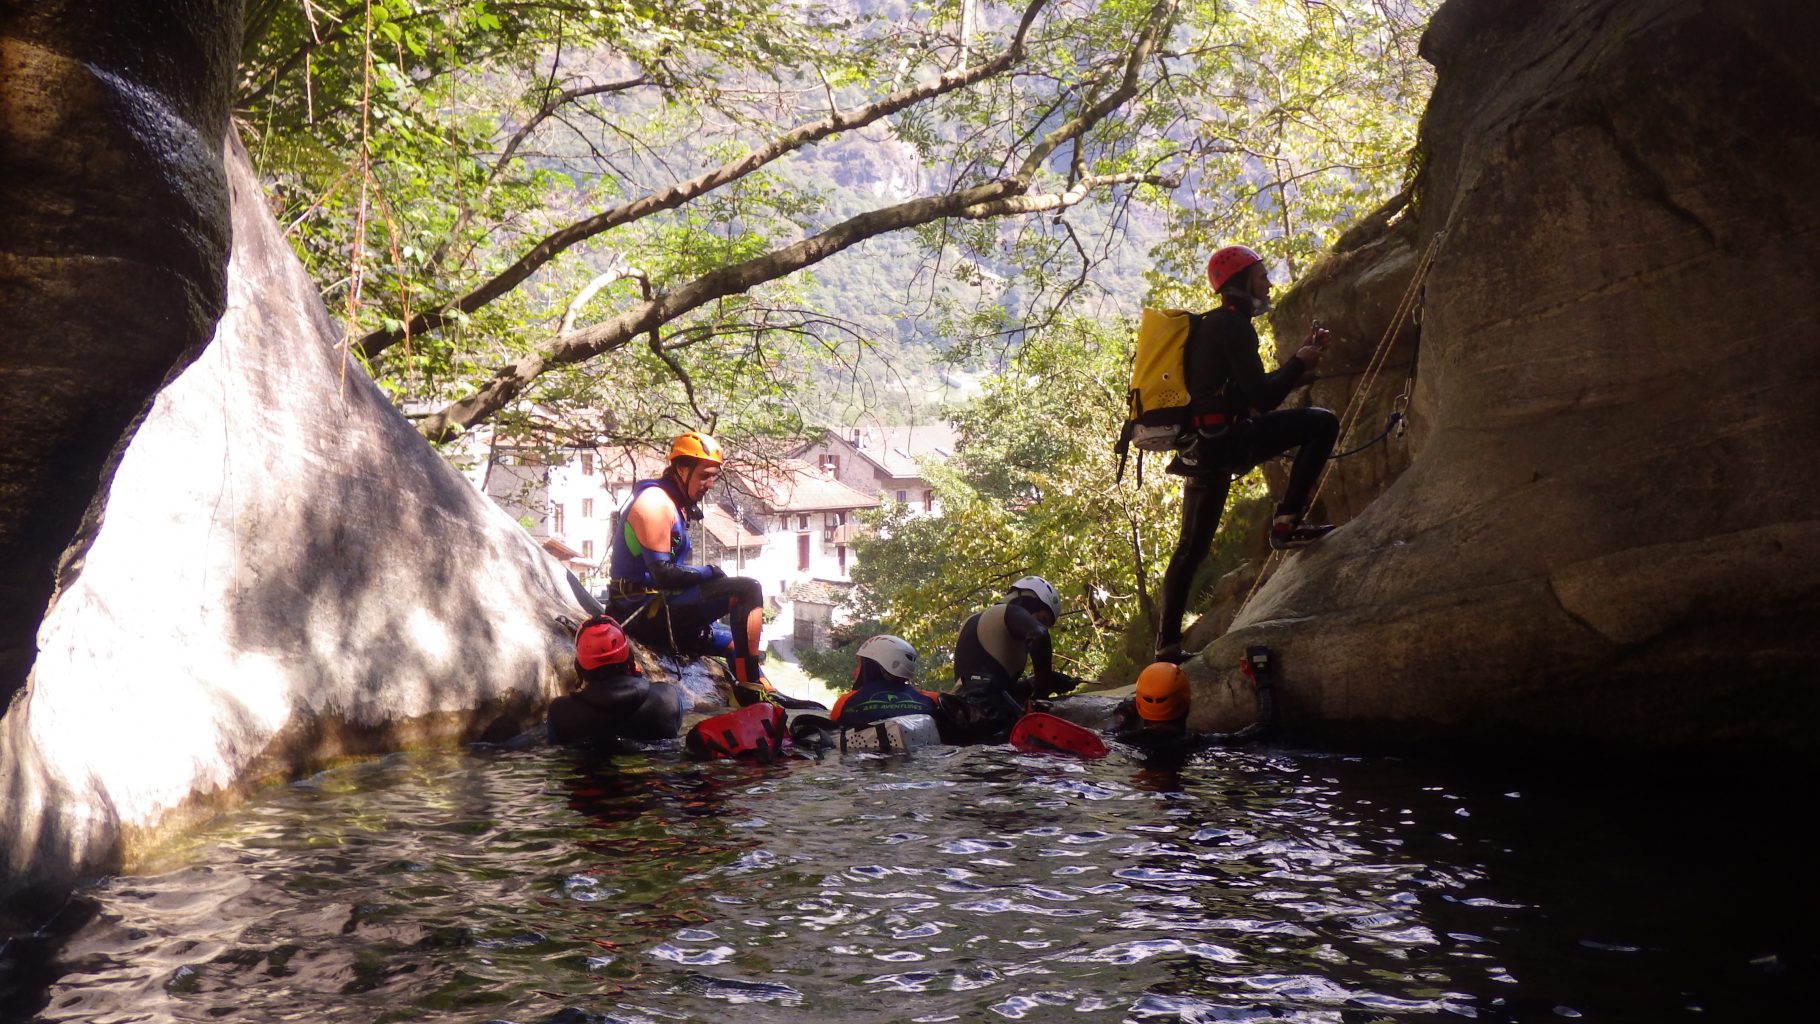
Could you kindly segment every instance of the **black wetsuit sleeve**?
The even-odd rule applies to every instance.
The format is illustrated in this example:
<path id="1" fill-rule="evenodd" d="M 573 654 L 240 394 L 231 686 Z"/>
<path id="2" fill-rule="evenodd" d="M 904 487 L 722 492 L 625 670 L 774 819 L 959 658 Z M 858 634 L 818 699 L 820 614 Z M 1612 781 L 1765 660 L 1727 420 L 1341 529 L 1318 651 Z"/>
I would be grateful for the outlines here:
<path id="1" fill-rule="evenodd" d="M 1291 358 L 1275 371 L 1265 373 L 1259 353 L 1259 338 L 1249 321 L 1237 313 L 1222 310 L 1207 314 L 1201 322 L 1203 336 L 1210 344 L 1214 359 L 1226 366 L 1227 388 L 1221 411 L 1240 416 L 1256 415 L 1274 410 L 1302 378 L 1306 367 L 1299 359 Z"/>
<path id="2" fill-rule="evenodd" d="M 680 590 L 714 579 L 718 574 L 714 567 L 670 563 L 667 559 L 669 552 L 657 552 L 645 551 L 643 555 L 643 561 L 657 587 L 666 590 Z"/>

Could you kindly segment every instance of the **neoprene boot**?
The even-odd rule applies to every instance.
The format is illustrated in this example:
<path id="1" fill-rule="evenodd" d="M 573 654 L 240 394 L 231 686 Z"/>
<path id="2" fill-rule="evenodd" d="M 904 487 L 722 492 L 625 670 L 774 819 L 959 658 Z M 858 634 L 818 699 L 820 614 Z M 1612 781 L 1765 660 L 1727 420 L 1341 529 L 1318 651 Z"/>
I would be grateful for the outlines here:
<path id="1" fill-rule="evenodd" d="M 1336 527 L 1329 524 L 1308 524 L 1300 522 L 1296 515 L 1280 514 L 1274 518 L 1270 534 L 1270 546 L 1278 551 L 1294 550 L 1314 544 Z"/>

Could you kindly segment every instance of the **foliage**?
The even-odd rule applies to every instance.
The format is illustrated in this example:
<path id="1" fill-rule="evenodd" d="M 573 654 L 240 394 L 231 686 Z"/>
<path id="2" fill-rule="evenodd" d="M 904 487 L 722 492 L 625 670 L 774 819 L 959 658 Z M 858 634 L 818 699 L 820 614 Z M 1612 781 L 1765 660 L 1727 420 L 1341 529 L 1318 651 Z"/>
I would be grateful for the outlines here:
<path id="1" fill-rule="evenodd" d="M 467 400 L 430 418 L 430 433 L 473 424 L 513 406 L 618 407 L 655 375 L 674 382 L 632 425 L 676 415 L 676 397 L 697 426 L 727 410 L 800 419 L 799 396 L 866 371 L 889 385 L 934 365 L 904 345 L 940 339 L 950 360 L 1002 362 L 1029 325 L 1066 312 L 1129 313 L 1143 265 L 1127 234 L 1171 230 L 1161 257 L 1185 266 L 1211 233 L 1262 225 L 1276 196 L 1291 255 L 1316 243 L 1324 215 L 1378 193 L 1409 117 L 1381 115 L 1408 91 L 1407 30 L 1366 0 L 1109 3 L 1051 0 L 1010 7 L 973 3 L 973 34 L 961 39 L 957 4 L 861 3 L 850 13 L 813 3 L 699 0 L 659 8 L 625 0 L 358 0 L 337 11 L 303 0 L 255 0 L 241 106 L 277 204 L 312 272 L 361 338 L 358 349 L 401 402 Z M 962 197 L 982 187 L 991 198 L 906 219 L 913 246 L 886 241 L 887 287 L 819 288 L 812 277 L 780 285 L 803 261 L 778 261 L 735 287 L 674 299 L 717 273 L 776 256 L 795 242 L 921 197 Z M 887 117 L 848 131 L 801 133 L 822 118 L 850 116 L 906 91 Z M 612 217 L 706 172 L 759 159 L 679 200 Z M 715 381 L 800 365 L 757 397 Z M 643 367 L 587 365 L 643 336 Z M 653 308 L 649 296 L 670 297 L 651 321 L 613 330 L 609 314 Z M 569 301 L 601 275 L 623 279 L 575 311 Z M 547 344 L 564 327 L 588 335 L 588 345 Z M 952 87 L 936 84 L 970 66 L 980 73 Z M 1208 215 L 1214 202 L 1255 216 Z"/>
<path id="2" fill-rule="evenodd" d="M 831 637 L 831 645 L 825 649 L 805 649 L 797 652 L 800 665 L 805 672 L 822 680 L 832 686 L 842 689 L 851 689 L 858 648 L 869 638 L 888 631 L 884 625 L 876 620 L 869 619 L 850 624 Z M 919 648 L 919 654 L 924 654 L 923 648 Z"/>
<path id="3" fill-rule="evenodd" d="M 885 623 L 924 653 L 925 683 L 946 678 L 955 636 L 964 618 L 997 600 L 1012 581 L 1031 572 L 1049 579 L 1063 594 L 1064 612 L 1056 633 L 1060 668 L 1076 676 L 1097 676 L 1109 666 L 1129 664 L 1128 624 L 1133 623 L 1147 645 L 1155 623 L 1149 600 L 1173 546 L 1180 505 L 1179 482 L 1151 466 L 1140 486 L 1129 471 L 1122 485 L 1114 484 L 1116 465 L 1106 454 L 1123 420 L 1122 394 L 1129 376 L 1131 333 L 1126 327 L 1070 318 L 1026 339 L 1011 368 L 988 381 L 984 394 L 955 415 L 961 441 L 951 463 L 926 467 L 943 513 L 929 518 L 900 505 L 888 505 L 874 516 L 875 536 L 857 544 L 852 575 L 859 588 L 861 613 Z M 1233 488 L 1242 497 L 1263 486 L 1255 475 Z"/>
<path id="4" fill-rule="evenodd" d="M 789 437 L 834 417 L 891 421 L 926 414 L 944 369 L 997 368 L 980 400 L 957 413 L 965 441 L 953 465 L 930 468 L 947 513 L 939 520 L 886 511 L 855 570 L 873 612 L 940 664 L 960 621 L 1024 571 L 1045 574 L 1069 596 L 1064 668 L 1085 676 L 1130 656 L 1173 539 L 1178 490 L 1153 471 L 1143 487 L 1113 487 L 1107 449 L 1122 413 L 1131 319 L 1140 304 L 1205 307 L 1202 261 L 1216 243 L 1250 241 L 1292 280 L 1345 226 L 1398 191 L 1428 75 L 1413 46 L 1433 0 L 1032 0 L 1012 5 L 934 1 L 564 0 L 251 0 L 239 115 L 275 211 L 375 377 L 437 437 L 492 419 L 523 438 L 620 445 L 704 425 L 735 438 Z"/>

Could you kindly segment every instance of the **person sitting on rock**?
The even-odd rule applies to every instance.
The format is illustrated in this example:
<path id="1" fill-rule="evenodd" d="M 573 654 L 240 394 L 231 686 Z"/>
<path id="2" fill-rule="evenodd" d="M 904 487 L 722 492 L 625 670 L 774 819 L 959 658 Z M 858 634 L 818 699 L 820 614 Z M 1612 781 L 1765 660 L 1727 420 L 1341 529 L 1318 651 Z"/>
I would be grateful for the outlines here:
<path id="1" fill-rule="evenodd" d="M 785 697 L 774 689 L 761 668 L 762 588 L 758 581 L 745 577 L 728 577 L 718 566 L 688 564 L 691 547 L 689 520 L 703 518 L 700 503 L 720 475 L 723 459 L 719 444 L 707 434 L 690 431 L 673 439 L 668 467 L 659 479 L 636 482 L 612 538 L 608 609 L 639 642 L 676 653 L 725 657 L 733 677 L 735 702 L 741 706 L 767 700 L 788 707 L 822 708 L 820 704 Z"/>
<path id="2" fill-rule="evenodd" d="M 1004 743 L 1015 723 L 1033 699 L 1050 699 L 1075 689 L 1078 681 L 1054 670 L 1050 632 L 1060 613 L 1059 594 L 1047 581 L 1036 575 L 1016 580 L 1001 601 L 967 619 L 959 633 L 952 658 L 958 686 L 941 700 L 944 739 L 953 743 Z"/>
<path id="3" fill-rule="evenodd" d="M 878 635 L 869 639 L 858 648 L 853 679 L 854 689 L 838 697 L 830 716 L 834 724 L 841 728 L 855 727 L 907 715 L 937 715 L 941 694 L 915 688 L 911 683 L 916 671 L 918 655 L 913 646 L 895 635 Z"/>
<path id="4" fill-rule="evenodd" d="M 547 712 L 548 737 L 555 743 L 595 742 L 644 744 L 676 737 L 684 716 L 684 698 L 679 686 L 650 680 L 641 673 L 622 628 L 610 615 L 596 615 L 585 621 L 577 632 L 574 658 L 583 686 L 576 693 L 554 699 Z"/>
<path id="5" fill-rule="evenodd" d="M 1292 357 L 1273 373 L 1263 371 L 1253 319 L 1269 310 L 1271 282 L 1263 259 L 1249 247 L 1232 245 L 1214 252 L 1208 263 L 1208 280 L 1223 304 L 1199 319 L 1182 354 L 1190 399 L 1190 427 L 1167 472 L 1185 477 L 1180 536 L 1164 577 L 1156 649 L 1157 660 L 1182 661 L 1181 624 L 1194 575 L 1208 553 L 1221 518 L 1231 481 L 1264 461 L 1292 449 L 1298 450 L 1271 526 L 1270 545 L 1286 551 L 1313 543 L 1333 527 L 1303 523 L 1314 485 L 1337 440 L 1339 423 L 1332 411 L 1315 407 L 1281 410 L 1277 408 L 1308 371 L 1315 369 L 1328 342 L 1328 331 L 1313 329 Z"/>

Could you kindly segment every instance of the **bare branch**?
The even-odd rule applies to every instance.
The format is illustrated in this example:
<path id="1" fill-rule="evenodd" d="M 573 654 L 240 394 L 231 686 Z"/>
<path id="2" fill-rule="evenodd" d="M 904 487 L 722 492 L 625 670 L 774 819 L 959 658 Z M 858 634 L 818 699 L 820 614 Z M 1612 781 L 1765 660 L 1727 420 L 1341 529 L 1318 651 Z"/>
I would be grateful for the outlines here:
<path id="1" fill-rule="evenodd" d="M 743 158 L 726 163 L 692 179 L 607 210 L 548 235 L 501 273 L 451 302 L 423 311 L 398 330 L 377 330 L 359 339 L 353 348 L 369 361 L 409 333 L 419 335 L 433 331 L 448 321 L 452 312 L 468 314 L 514 289 L 542 265 L 578 242 L 660 211 L 672 209 L 750 173 L 806 145 L 835 134 L 861 128 L 911 106 L 998 75 L 1022 59 L 1028 34 L 1046 0 L 1030 0 L 1009 45 L 988 61 L 957 71 L 949 72 L 924 85 L 906 88 L 847 113 L 836 113 L 783 134 Z"/>
<path id="2" fill-rule="evenodd" d="M 1084 177 L 1075 185 L 1062 192 L 1033 195 L 1014 195 L 970 205 L 957 212 L 957 216 L 969 219 L 983 219 L 1064 209 L 1081 203 L 1093 190 L 1119 184 L 1148 184 L 1166 188 L 1173 188 L 1180 184 L 1180 175 L 1164 175 L 1140 172 L 1128 172 L 1116 174 Z"/>
<path id="3" fill-rule="evenodd" d="M 475 212 L 491 193 L 501 175 L 516 155 L 518 149 L 534 130 L 551 117 L 562 107 L 579 99 L 627 90 L 654 83 L 649 75 L 641 75 L 634 78 L 616 82 L 567 89 L 551 95 L 546 88 L 546 101 L 508 139 L 488 173 L 487 179 L 473 199 L 461 206 L 454 222 L 443 239 L 436 246 L 426 263 L 426 273 L 433 275 L 443 264 L 449 251 L 472 221 Z"/>

